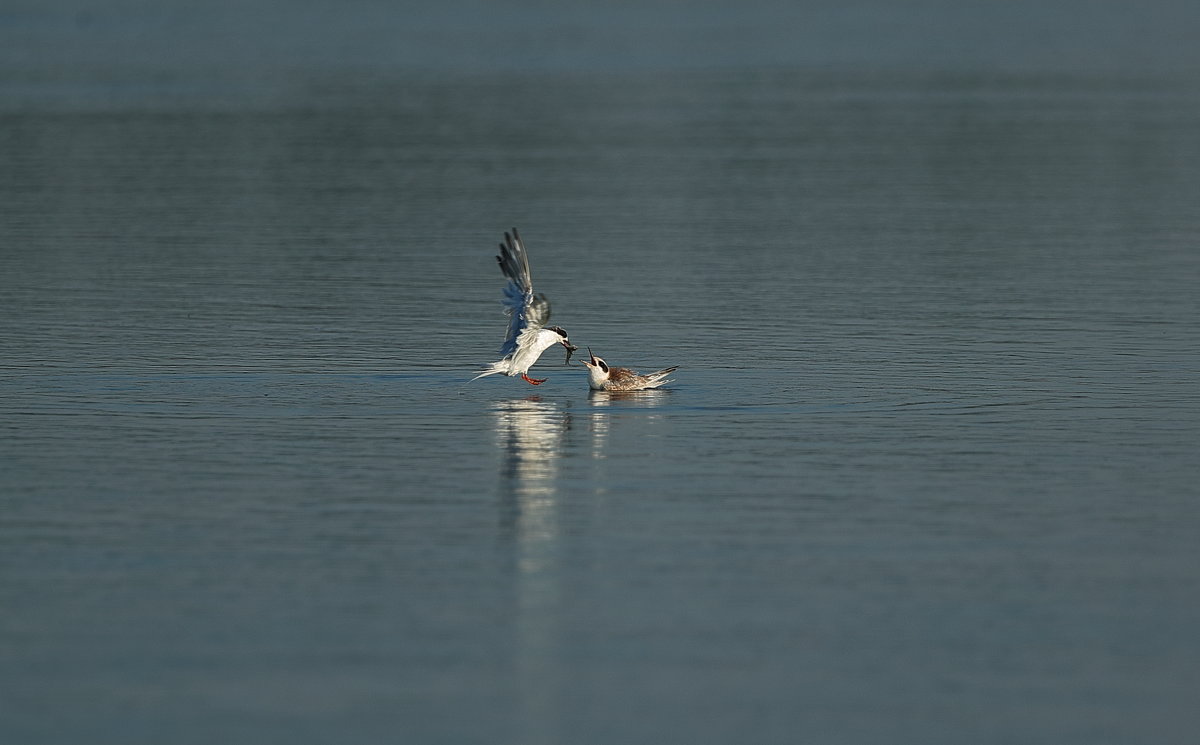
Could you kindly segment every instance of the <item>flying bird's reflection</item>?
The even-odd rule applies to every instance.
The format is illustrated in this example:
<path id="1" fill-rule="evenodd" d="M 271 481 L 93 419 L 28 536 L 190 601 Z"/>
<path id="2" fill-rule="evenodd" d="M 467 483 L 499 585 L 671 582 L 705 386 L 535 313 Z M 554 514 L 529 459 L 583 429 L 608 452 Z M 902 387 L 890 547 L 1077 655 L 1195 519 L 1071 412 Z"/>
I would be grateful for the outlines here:
<path id="1" fill-rule="evenodd" d="M 525 730 L 519 739 L 530 743 L 559 741 L 556 731 L 564 671 L 556 650 L 562 635 L 556 611 L 562 605 L 561 547 L 559 469 L 571 418 L 563 405 L 534 398 L 504 401 L 493 410 L 496 441 L 502 457 L 500 480 L 501 504 L 501 527 L 511 540 L 514 580 L 515 625 L 514 652 L 517 698 Z"/>
<path id="2" fill-rule="evenodd" d="M 570 416 L 560 405 L 543 401 L 538 397 L 504 401 L 499 404 L 494 412 L 496 437 L 503 456 L 502 481 L 508 493 L 517 500 L 516 508 L 535 508 L 541 500 L 553 501 L 562 446 L 570 423 Z"/>

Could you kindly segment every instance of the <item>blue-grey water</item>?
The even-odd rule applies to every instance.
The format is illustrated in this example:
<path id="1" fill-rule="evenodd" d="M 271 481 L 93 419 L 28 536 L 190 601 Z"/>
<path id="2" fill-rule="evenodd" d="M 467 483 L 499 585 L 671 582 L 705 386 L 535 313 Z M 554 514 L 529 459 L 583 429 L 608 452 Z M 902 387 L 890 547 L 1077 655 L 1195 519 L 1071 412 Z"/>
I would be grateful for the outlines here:
<path id="1" fill-rule="evenodd" d="M 0 10 L 0 735 L 4 743 L 1193 743 L 1200 720 L 1200 127 L 1200 12 L 1188 3 L 1018 2 L 572 5 L 450 3 L 431 9 L 379 3 L 14 3 Z M 574 341 L 621 365 L 680 368 L 669 390 L 625 397 L 588 393 L 584 371 L 552 349 L 532 372 L 547 384 L 470 376 L 494 358 L 505 328 L 494 247 L 514 224 L 527 240 L 535 282 Z"/>

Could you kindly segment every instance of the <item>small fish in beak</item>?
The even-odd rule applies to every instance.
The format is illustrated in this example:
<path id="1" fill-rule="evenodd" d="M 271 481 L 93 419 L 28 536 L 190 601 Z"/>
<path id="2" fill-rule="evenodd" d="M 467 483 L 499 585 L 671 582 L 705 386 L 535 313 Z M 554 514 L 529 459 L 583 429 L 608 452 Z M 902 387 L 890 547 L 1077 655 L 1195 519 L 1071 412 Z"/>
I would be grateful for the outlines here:
<path id="1" fill-rule="evenodd" d="M 564 364 L 569 365 L 572 354 L 580 348 L 564 340 L 562 343 L 566 350 L 566 356 Z"/>

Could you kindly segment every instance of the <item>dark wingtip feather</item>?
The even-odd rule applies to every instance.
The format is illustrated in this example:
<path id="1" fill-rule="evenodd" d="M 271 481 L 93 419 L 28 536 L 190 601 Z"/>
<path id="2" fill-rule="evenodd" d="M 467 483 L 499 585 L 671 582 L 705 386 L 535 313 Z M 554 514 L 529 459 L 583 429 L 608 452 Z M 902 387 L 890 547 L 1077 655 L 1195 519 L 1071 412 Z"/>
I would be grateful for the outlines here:
<path id="1" fill-rule="evenodd" d="M 531 288 L 531 280 L 529 279 L 528 260 L 524 252 L 519 236 L 514 228 L 511 232 L 504 232 L 505 241 L 500 244 L 500 253 L 497 257 L 503 274 L 511 281 L 524 291 L 528 292 Z"/>

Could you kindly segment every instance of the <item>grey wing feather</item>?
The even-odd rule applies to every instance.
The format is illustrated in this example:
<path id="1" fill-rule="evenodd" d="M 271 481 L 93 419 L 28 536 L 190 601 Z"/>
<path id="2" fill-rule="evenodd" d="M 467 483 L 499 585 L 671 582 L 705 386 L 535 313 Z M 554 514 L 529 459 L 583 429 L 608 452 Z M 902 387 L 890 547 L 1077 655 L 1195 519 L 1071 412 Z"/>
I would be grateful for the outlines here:
<path id="1" fill-rule="evenodd" d="M 509 319 L 508 331 L 500 353 L 506 356 L 516 351 L 518 337 L 526 328 L 544 326 L 550 316 L 550 304 L 544 295 L 533 293 L 527 254 L 517 231 L 514 227 L 511 233 L 505 232 L 505 242 L 500 244 L 500 252 L 497 259 L 501 269 L 508 281 L 504 290 L 504 303 Z"/>

